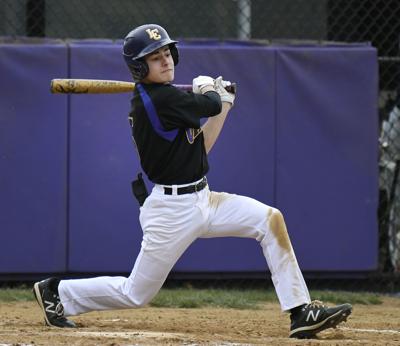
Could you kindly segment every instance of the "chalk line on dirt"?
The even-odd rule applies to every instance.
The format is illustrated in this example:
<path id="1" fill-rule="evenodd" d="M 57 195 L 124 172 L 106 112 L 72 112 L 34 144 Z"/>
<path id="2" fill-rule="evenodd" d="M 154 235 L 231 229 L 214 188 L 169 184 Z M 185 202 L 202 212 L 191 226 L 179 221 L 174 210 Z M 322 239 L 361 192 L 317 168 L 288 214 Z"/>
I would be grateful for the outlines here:
<path id="1" fill-rule="evenodd" d="M 122 338 L 127 339 L 135 337 L 165 338 L 187 337 L 187 335 L 175 333 L 157 332 L 131 331 L 133 332 L 97 331 L 75 331 L 71 332 L 59 331 L 41 331 L 36 334 L 44 335 L 42 334 L 49 335 L 61 336 L 72 337 L 94 337 L 117 338 Z M 29 332 L 24 333 L 19 330 L 15 331 L 0 331 L 0 335 L 9 335 L 16 334 L 20 335 L 27 334 L 31 335 L 36 333 Z"/>
<path id="2" fill-rule="evenodd" d="M 98 337 L 100 336 L 106 338 L 115 338 L 128 339 L 137 337 L 160 338 L 182 338 L 187 337 L 187 335 L 175 333 L 155 332 L 145 332 L 141 331 L 131 332 L 106 332 L 76 331 L 71 332 L 61 331 L 41 331 L 36 333 L 32 332 L 27 332 L 11 330 L 9 331 L 0 331 L 0 335 L 14 335 L 12 334 L 25 335 L 44 334 L 48 335 L 72 337 Z"/>
<path id="3" fill-rule="evenodd" d="M 393 334 L 400 334 L 400 331 L 396 330 L 378 329 L 370 329 L 356 328 L 342 327 L 338 327 L 338 329 L 342 330 L 358 332 L 376 333 Z"/>
<path id="4" fill-rule="evenodd" d="M 13 331 L 0 331 L 0 336 L 3 335 L 17 334 L 21 336 L 27 335 L 32 336 L 32 334 L 57 336 L 70 337 L 92 337 L 115 338 L 129 339 L 136 338 L 154 338 L 159 340 L 165 338 L 178 338 L 183 341 L 188 338 L 188 335 L 176 333 L 156 332 L 148 332 L 140 331 L 128 332 L 86 331 L 41 331 L 36 333 L 19 331 L 11 330 Z M 247 346 L 251 344 L 246 344 L 226 342 L 221 342 L 217 345 L 226 346 Z M 191 344 L 186 344 L 189 346 L 198 346 L 201 344 L 193 343 Z M 1 344 L 0 342 L 0 346 L 13 346 L 13 344 Z M 30 344 L 17 344 L 23 346 L 35 346 Z"/>

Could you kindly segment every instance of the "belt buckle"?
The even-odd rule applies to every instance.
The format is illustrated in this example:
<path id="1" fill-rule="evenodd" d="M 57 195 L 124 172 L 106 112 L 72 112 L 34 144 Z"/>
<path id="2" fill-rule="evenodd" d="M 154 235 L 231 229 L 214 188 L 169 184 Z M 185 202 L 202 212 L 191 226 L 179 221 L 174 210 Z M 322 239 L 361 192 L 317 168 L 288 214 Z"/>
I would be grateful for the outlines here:
<path id="1" fill-rule="evenodd" d="M 201 181 L 194 186 L 195 188 L 195 192 L 201 191 L 205 186 L 207 184 L 207 180 L 205 176 Z"/>

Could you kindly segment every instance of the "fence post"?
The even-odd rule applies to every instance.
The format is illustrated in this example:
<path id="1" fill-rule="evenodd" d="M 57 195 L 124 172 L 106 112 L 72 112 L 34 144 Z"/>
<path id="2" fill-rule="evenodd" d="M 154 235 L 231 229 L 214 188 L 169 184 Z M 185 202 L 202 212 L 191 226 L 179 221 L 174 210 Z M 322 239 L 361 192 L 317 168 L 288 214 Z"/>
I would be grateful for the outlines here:
<path id="1" fill-rule="evenodd" d="M 251 0 L 237 0 L 238 6 L 238 28 L 237 26 L 238 39 L 244 40 L 252 38 L 251 37 Z"/>

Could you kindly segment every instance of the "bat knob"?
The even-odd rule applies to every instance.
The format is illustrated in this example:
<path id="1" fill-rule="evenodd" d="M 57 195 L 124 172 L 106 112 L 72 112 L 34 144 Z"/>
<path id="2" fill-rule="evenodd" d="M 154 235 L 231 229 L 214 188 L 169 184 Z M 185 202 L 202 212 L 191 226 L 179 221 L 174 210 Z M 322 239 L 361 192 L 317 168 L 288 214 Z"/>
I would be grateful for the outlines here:
<path id="1" fill-rule="evenodd" d="M 236 94 L 237 89 L 237 85 L 236 83 L 232 83 L 224 88 L 226 89 L 226 90 L 231 93 Z"/>

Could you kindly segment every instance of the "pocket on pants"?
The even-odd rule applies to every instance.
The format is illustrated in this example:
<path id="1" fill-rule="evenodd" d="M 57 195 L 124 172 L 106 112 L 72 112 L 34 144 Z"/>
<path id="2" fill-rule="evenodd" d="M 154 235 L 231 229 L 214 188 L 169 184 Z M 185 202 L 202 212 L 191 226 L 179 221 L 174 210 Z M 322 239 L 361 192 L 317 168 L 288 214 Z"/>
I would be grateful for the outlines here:
<path id="1" fill-rule="evenodd" d="M 163 210 L 166 205 L 164 201 L 158 196 L 154 196 L 152 193 L 150 196 L 148 196 L 142 207 L 140 207 L 139 221 L 143 230 L 143 232 L 149 220 L 157 218 L 160 215 L 164 214 Z"/>

